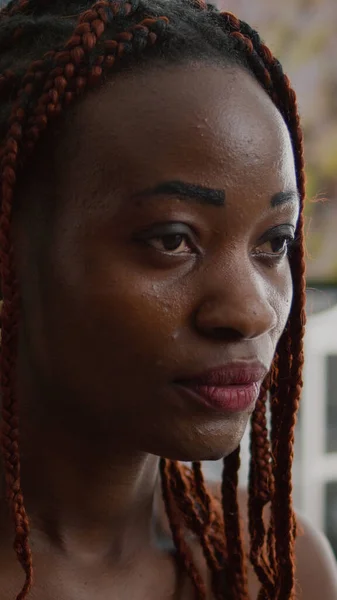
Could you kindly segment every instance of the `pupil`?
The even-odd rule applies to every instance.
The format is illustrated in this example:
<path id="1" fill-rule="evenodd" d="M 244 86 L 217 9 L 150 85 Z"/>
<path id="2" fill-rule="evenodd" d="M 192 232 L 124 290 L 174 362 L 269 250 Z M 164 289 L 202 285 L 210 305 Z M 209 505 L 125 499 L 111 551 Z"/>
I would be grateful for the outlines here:
<path id="1" fill-rule="evenodd" d="M 273 252 L 281 252 L 284 248 L 286 244 L 286 240 L 285 240 L 282 238 L 278 238 L 274 239 L 271 245 L 272 245 L 272 248 Z"/>
<path id="2" fill-rule="evenodd" d="M 179 234 L 174 234 L 176 235 L 169 235 L 164 237 L 163 240 L 165 250 L 171 251 L 177 249 L 181 244 L 183 240 L 183 236 Z"/>

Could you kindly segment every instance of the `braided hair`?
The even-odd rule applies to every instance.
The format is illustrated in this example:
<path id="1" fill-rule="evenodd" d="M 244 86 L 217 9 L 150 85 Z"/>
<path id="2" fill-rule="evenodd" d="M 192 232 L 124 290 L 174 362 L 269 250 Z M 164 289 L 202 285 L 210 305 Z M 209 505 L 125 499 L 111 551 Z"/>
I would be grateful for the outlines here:
<path id="1" fill-rule="evenodd" d="M 224 64 L 236 64 L 249 71 L 266 91 L 282 115 L 290 134 L 293 147 L 301 209 L 297 233 L 299 243 L 290 258 L 294 294 L 291 315 L 278 345 L 272 368 L 263 385 L 252 419 L 248 512 L 250 539 L 250 559 L 261 585 L 258 600 L 294 600 L 294 546 L 296 526 L 291 497 L 292 491 L 291 475 L 294 429 L 302 382 L 305 289 L 303 242 L 303 205 L 305 193 L 302 138 L 295 94 L 281 66 L 261 40 L 257 32 L 231 14 L 219 11 L 199 0 L 13 0 L 0 11 L 0 167 L 1 188 L 0 245 L 0 274 L 3 303 L 1 319 L 0 385 L 2 400 L 1 445 L 6 481 L 6 493 L 15 527 L 14 549 L 25 573 L 25 582 L 16 600 L 26 599 L 33 584 L 33 564 L 29 541 L 29 520 L 26 513 L 20 479 L 19 408 L 16 393 L 16 363 L 20 298 L 13 255 L 11 228 L 12 208 L 17 179 L 46 129 L 88 90 L 100 86 L 119 69 L 152 61 L 175 62 L 197 59 Z M 206 585 L 194 562 L 184 536 L 184 528 L 192 531 L 200 542 L 211 576 L 213 595 L 218 600 L 248 600 L 246 560 L 241 533 L 237 494 L 240 458 L 238 449 L 225 459 L 220 501 L 210 495 L 204 483 L 200 463 L 194 463 L 191 470 L 177 462 L 161 458 L 160 465 L 163 496 L 179 561 L 192 580 L 197 600 L 206 600 Z M 266 504 L 270 505 L 270 524 L 266 527 L 263 512 Z M 268 432 L 266 413 L 266 402 L 270 402 L 271 426 Z"/>

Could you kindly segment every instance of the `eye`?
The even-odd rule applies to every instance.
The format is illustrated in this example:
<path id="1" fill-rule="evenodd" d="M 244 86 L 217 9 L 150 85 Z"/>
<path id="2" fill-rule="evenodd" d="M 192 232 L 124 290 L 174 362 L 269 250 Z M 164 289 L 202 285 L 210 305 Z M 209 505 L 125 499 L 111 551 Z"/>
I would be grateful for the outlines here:
<path id="1" fill-rule="evenodd" d="M 259 245 L 254 249 L 254 256 L 265 257 L 267 260 L 276 262 L 287 256 L 295 243 L 294 232 L 294 227 L 289 225 L 283 225 L 270 229 L 261 239 Z"/>
<path id="2" fill-rule="evenodd" d="M 148 240 L 148 244 L 160 251 L 167 252 L 174 254 L 191 253 L 192 250 L 186 235 L 182 234 L 168 234 L 159 237 L 155 237 Z"/>
<path id="3" fill-rule="evenodd" d="M 199 253 L 195 239 L 196 236 L 190 227 L 182 223 L 166 223 L 154 226 L 138 235 L 137 238 L 149 246 L 160 252 L 166 254 L 179 256 L 188 254 Z"/>
<path id="4" fill-rule="evenodd" d="M 273 255 L 282 256 L 286 254 L 293 241 L 293 238 L 286 236 L 279 236 L 263 244 L 259 247 L 259 251 L 265 254 L 269 254 Z"/>

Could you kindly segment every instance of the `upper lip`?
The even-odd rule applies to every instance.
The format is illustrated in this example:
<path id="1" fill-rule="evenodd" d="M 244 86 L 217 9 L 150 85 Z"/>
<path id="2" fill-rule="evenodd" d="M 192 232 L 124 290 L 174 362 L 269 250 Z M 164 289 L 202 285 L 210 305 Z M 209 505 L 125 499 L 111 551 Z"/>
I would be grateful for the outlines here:
<path id="1" fill-rule="evenodd" d="M 196 384 L 207 386 L 224 387 L 234 385 L 247 385 L 260 382 L 264 379 L 267 374 L 268 370 L 263 364 L 257 361 L 253 361 L 249 362 L 245 361 L 235 361 L 224 365 L 209 369 L 198 374 L 182 378 L 177 381 L 177 383 L 184 384 Z"/>

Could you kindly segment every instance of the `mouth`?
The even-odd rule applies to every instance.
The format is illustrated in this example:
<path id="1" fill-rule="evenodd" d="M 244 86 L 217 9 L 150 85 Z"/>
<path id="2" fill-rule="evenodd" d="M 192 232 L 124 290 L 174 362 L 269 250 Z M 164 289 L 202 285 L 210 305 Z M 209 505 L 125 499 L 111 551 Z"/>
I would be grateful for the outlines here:
<path id="1" fill-rule="evenodd" d="M 259 395 L 261 385 L 268 371 L 261 363 L 235 362 L 220 367 L 214 368 L 195 376 L 180 379 L 175 382 L 175 386 L 182 395 L 190 400 L 198 401 L 219 412 L 230 412 L 235 413 L 239 412 L 252 411 Z"/>

